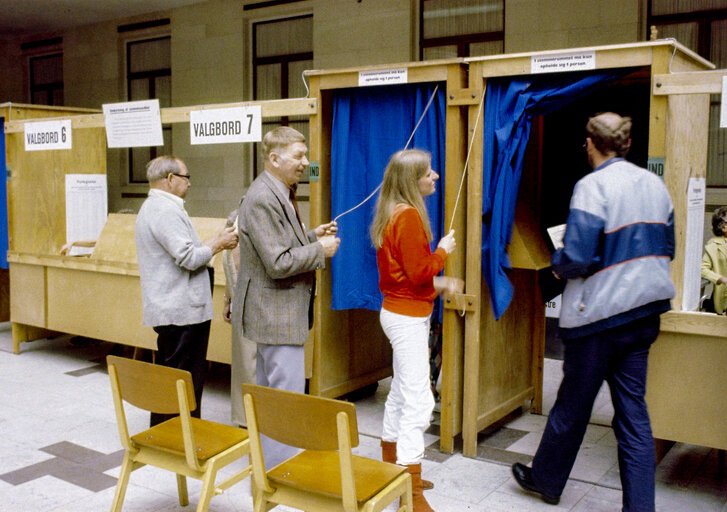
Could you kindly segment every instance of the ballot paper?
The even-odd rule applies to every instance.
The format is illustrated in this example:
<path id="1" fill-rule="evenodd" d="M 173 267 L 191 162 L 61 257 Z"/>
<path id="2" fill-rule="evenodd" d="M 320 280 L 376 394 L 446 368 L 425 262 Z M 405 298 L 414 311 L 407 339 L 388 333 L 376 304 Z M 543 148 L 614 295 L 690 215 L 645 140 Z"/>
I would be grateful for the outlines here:
<path id="1" fill-rule="evenodd" d="M 566 228 L 566 224 L 561 224 L 547 228 L 547 231 L 553 245 L 556 250 L 564 247 L 563 240 Z"/>

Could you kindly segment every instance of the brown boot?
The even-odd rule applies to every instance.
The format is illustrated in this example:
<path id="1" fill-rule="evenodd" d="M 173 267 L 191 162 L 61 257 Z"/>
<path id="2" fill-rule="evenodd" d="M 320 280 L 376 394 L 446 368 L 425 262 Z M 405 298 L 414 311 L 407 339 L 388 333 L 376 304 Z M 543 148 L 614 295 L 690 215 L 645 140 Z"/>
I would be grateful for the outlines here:
<path id="1" fill-rule="evenodd" d="M 396 464 L 396 449 L 397 443 L 381 440 L 382 456 L 382 461 L 389 463 Z M 426 480 L 422 479 L 423 490 L 428 490 L 433 488 L 434 486 L 433 482 Z"/>
<path id="2" fill-rule="evenodd" d="M 423 494 L 421 475 L 421 464 L 415 464 L 413 465 L 408 465 L 407 467 L 412 479 L 413 512 L 436 512 L 430 507 Z"/>

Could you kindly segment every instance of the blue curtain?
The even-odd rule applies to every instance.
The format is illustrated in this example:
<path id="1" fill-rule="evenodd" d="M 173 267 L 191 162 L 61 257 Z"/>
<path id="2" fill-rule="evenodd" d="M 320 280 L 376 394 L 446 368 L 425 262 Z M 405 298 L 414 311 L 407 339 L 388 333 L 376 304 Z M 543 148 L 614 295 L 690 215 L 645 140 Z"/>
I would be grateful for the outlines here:
<path id="1" fill-rule="evenodd" d="M 0 268 L 8 269 L 7 252 L 9 248 L 8 237 L 8 223 L 7 200 L 7 176 L 6 157 L 4 127 L 4 118 L 0 116 Z"/>
<path id="2" fill-rule="evenodd" d="M 333 218 L 360 203 L 381 183 L 385 168 L 391 155 L 405 146 L 437 84 L 423 83 L 335 90 L 333 97 L 333 118 L 331 150 L 331 209 Z M 341 246 L 330 262 L 332 274 L 332 310 L 361 308 L 379 311 L 383 301 L 379 290 L 376 256 L 368 231 L 373 215 L 377 194 L 361 207 L 342 217 L 338 223 Z M 446 100 L 444 84 L 441 84 L 433 101 L 408 147 L 430 151 L 432 155 L 432 168 L 440 174 L 437 192 L 426 200 L 435 242 L 439 240 L 443 222 L 443 197 L 442 185 L 444 181 Z"/>
<path id="3" fill-rule="evenodd" d="M 610 82 L 628 73 L 630 69 L 618 69 L 606 72 L 542 75 L 513 78 L 489 79 L 487 85 L 484 120 L 482 254 L 481 260 L 484 279 L 489 287 L 494 315 L 498 320 L 512 301 L 513 287 L 505 272 L 511 268 L 506 250 L 511 238 L 515 208 L 524 154 L 528 139 L 533 117 L 550 113 Z"/>

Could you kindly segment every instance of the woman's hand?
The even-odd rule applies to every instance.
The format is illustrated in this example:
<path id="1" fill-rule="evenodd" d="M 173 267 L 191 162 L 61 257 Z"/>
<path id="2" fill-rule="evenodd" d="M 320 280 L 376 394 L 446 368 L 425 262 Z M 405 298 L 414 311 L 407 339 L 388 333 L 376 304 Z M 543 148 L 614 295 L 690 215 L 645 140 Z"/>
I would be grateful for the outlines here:
<path id="1" fill-rule="evenodd" d="M 440 240 L 438 244 L 438 248 L 444 249 L 447 253 L 447 254 L 451 254 L 455 250 L 456 246 L 456 242 L 454 236 L 456 230 L 451 230 L 447 235 Z"/>
<path id="2" fill-rule="evenodd" d="M 446 295 L 451 295 L 463 292 L 465 283 L 462 279 L 458 278 L 443 276 L 435 276 L 433 279 L 433 283 L 435 290 L 438 294 L 444 293 Z"/>

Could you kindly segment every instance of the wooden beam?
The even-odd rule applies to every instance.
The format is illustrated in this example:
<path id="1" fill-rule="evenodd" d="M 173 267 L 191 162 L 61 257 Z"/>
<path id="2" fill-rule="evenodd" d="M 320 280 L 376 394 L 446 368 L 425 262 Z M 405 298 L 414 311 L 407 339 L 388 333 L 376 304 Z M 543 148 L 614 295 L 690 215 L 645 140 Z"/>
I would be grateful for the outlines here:
<path id="1" fill-rule="evenodd" d="M 722 92 L 722 78 L 727 75 L 727 69 L 720 69 L 709 71 L 695 71 L 682 73 L 660 74 L 655 74 L 653 78 L 653 95 L 658 96 L 677 94 L 718 94 Z"/>
<path id="2" fill-rule="evenodd" d="M 295 98 L 288 99 L 242 102 L 165 108 L 161 109 L 161 117 L 162 123 L 174 123 L 189 122 L 191 111 L 251 106 L 260 105 L 263 118 L 270 117 L 301 115 L 311 115 L 317 113 L 318 107 L 316 98 Z M 71 119 L 73 129 L 96 128 L 105 128 L 104 114 L 91 114 L 87 115 L 64 116 L 53 118 L 55 120 Z M 24 123 L 37 121 L 37 119 L 10 121 L 5 122 L 5 133 L 11 133 L 24 132 Z"/>

